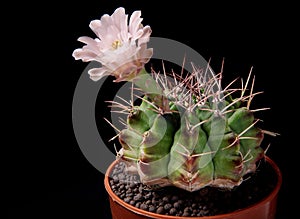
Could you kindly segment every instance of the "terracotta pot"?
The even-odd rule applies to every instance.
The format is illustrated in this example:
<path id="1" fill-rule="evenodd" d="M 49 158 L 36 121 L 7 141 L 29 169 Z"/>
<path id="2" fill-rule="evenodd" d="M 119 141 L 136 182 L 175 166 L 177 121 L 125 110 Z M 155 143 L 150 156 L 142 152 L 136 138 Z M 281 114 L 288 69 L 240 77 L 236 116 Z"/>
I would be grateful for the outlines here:
<path id="1" fill-rule="evenodd" d="M 188 217 L 170 216 L 153 213 L 140 209 L 126 203 L 114 194 L 109 184 L 109 176 L 113 168 L 117 161 L 113 162 L 109 167 L 106 173 L 104 182 L 107 193 L 108 191 L 112 217 L 112 219 L 169 219 L 178 219 L 182 218 L 199 219 L 275 219 L 276 208 L 277 202 L 278 193 L 280 189 L 282 182 L 282 177 L 281 172 L 277 165 L 270 158 L 266 157 L 267 161 L 275 171 L 278 179 L 275 187 L 273 191 L 269 195 L 259 202 L 253 205 L 243 209 L 230 213 L 213 216 L 197 217 Z"/>

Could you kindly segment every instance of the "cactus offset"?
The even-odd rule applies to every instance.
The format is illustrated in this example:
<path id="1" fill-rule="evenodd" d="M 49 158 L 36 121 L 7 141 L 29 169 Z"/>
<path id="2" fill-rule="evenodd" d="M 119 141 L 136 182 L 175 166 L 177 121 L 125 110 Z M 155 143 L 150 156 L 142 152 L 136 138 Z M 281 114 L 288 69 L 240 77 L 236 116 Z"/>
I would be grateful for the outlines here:
<path id="1" fill-rule="evenodd" d="M 253 112 L 249 109 L 251 101 L 257 93 L 253 93 L 253 82 L 248 96 L 246 92 L 250 79 L 251 71 L 244 87 L 240 89 L 230 89 L 232 83 L 222 90 L 221 85 L 222 73 L 215 75 L 209 67 L 205 72 L 194 68 L 194 72 L 184 77 L 174 74 L 170 77 L 165 74 L 161 75 L 154 72 L 152 80 L 146 79 L 133 80 L 144 93 L 139 106 L 128 106 L 127 109 L 130 113 L 127 118 L 126 128 L 118 134 L 119 141 L 122 147 L 118 154 L 119 159 L 126 161 L 127 165 L 137 172 L 144 184 L 162 186 L 173 185 L 188 191 L 194 191 L 207 186 L 212 186 L 230 189 L 240 184 L 247 173 L 254 172 L 258 161 L 264 157 L 264 151 L 261 145 L 265 131 L 255 126 L 259 120 L 255 118 Z M 240 92 L 237 98 L 232 97 Z M 142 86 L 146 82 L 151 85 Z M 159 85 L 159 89 L 154 88 Z M 142 75 L 146 75 L 145 71 Z"/>

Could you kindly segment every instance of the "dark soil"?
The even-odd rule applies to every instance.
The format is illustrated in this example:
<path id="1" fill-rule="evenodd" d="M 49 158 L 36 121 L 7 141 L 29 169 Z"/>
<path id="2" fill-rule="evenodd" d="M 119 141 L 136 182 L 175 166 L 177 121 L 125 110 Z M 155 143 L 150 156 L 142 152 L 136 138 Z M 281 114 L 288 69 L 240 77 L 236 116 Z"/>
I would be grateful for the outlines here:
<path id="1" fill-rule="evenodd" d="M 253 204 L 262 199 L 272 191 L 276 183 L 276 174 L 267 162 L 261 162 L 256 173 L 248 176 L 241 185 L 229 191 L 211 187 L 207 187 L 191 193 L 173 186 L 156 189 L 147 187 L 140 183 L 139 176 L 131 173 L 130 174 L 125 172 L 125 164 L 121 162 L 113 169 L 110 181 L 111 188 L 116 195 L 127 203 L 138 208 L 151 212 L 168 215 L 183 216 L 209 216 L 227 213 L 244 208 Z"/>

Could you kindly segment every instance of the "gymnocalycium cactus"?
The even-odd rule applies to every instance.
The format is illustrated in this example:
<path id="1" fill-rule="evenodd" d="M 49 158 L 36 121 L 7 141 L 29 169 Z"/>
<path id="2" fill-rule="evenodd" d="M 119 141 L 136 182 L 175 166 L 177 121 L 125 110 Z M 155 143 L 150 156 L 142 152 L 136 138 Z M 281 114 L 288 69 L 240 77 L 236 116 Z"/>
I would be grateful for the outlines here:
<path id="1" fill-rule="evenodd" d="M 254 117 L 255 110 L 250 109 L 252 98 L 261 92 L 253 93 L 254 78 L 251 83 L 251 71 L 245 83 L 238 89 L 231 88 L 234 81 L 223 89 L 221 88 L 222 72 L 215 75 L 209 65 L 203 69 L 199 69 L 193 66 L 193 71 L 187 74 L 147 73 L 144 66 L 150 59 L 152 55 L 152 49 L 147 49 L 147 43 L 150 38 L 151 30 L 149 26 L 142 27 L 139 10 L 133 13 L 128 24 L 124 8 L 118 8 L 112 16 L 105 15 L 99 20 L 92 21 L 90 27 L 99 38 L 82 37 L 78 39 L 88 45 L 74 51 L 73 56 L 84 61 L 96 61 L 102 64 L 101 68 L 92 69 L 88 72 L 93 80 L 98 80 L 107 74 L 116 77 L 116 82 L 123 81 L 132 82 L 143 94 L 139 96 L 134 94 L 132 88 L 132 95 L 140 99 L 140 104 L 136 105 L 134 101 L 126 101 L 128 105 L 110 100 L 112 107 L 118 107 L 122 113 L 129 113 L 124 129 L 119 131 L 117 136 L 122 147 L 117 153 L 117 157 L 125 161 L 129 169 L 138 173 L 142 182 L 147 185 L 166 186 L 173 185 L 189 191 L 194 191 L 207 186 L 212 186 L 231 189 L 242 182 L 245 175 L 256 170 L 257 162 L 264 157 L 264 150 L 261 145 L 265 133 L 275 135 L 274 133 L 260 129 L 256 124 L 260 121 Z"/>

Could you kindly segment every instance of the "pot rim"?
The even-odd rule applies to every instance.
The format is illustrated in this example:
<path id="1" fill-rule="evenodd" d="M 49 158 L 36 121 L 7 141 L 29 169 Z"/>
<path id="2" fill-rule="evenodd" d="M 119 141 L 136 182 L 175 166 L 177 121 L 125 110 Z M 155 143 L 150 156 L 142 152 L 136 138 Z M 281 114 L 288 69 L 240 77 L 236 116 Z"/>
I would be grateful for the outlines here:
<path id="1" fill-rule="evenodd" d="M 113 168 L 118 162 L 118 160 L 115 160 L 115 161 L 111 163 L 106 172 L 104 181 L 105 187 L 105 188 L 107 192 L 114 202 L 116 202 L 122 206 L 123 207 L 137 214 L 149 217 L 155 219 L 180 219 L 178 218 L 194 219 L 198 218 L 205 219 L 219 219 L 241 214 L 254 209 L 260 206 L 265 204 L 274 198 L 278 193 L 282 183 L 282 175 L 281 171 L 277 165 L 272 159 L 265 155 L 265 159 L 271 166 L 275 172 L 277 176 L 277 181 L 276 185 L 271 193 L 260 201 L 252 205 L 245 208 L 240 209 L 233 212 L 228 213 L 224 214 L 220 214 L 212 216 L 194 217 L 189 217 L 175 216 L 165 215 L 154 213 L 137 208 L 125 202 L 118 197 L 112 190 L 109 183 L 109 176 Z"/>

